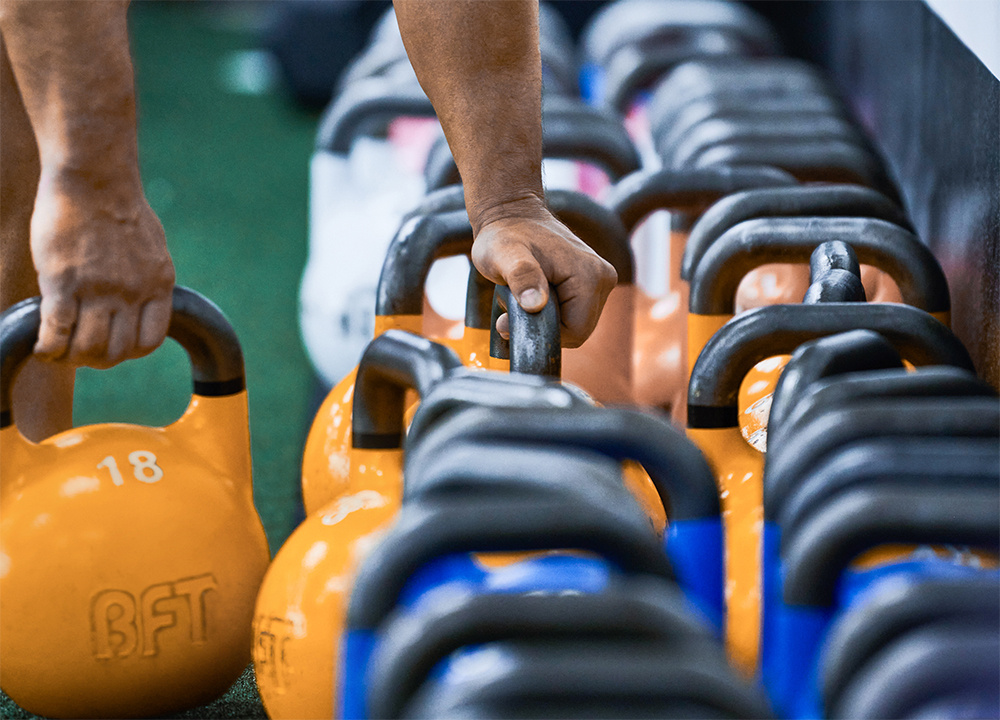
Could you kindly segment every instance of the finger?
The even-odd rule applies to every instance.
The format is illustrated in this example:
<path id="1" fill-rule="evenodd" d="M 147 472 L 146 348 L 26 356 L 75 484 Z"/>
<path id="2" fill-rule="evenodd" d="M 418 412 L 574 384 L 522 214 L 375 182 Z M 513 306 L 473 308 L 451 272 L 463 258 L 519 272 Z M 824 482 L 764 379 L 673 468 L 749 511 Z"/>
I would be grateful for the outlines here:
<path id="1" fill-rule="evenodd" d="M 68 352 L 77 318 L 79 308 L 75 298 L 61 298 L 57 295 L 43 295 L 40 307 L 41 321 L 38 340 L 35 345 L 34 352 L 42 358 L 48 360 L 58 360 L 63 358 Z"/>
<path id="2" fill-rule="evenodd" d="M 67 360 L 76 365 L 83 365 L 103 369 L 111 366 L 107 354 L 112 311 L 109 306 L 103 302 L 83 300 L 81 303 L 75 331 L 70 344 Z"/>
<path id="3" fill-rule="evenodd" d="M 596 304 L 593 297 L 575 296 L 563 299 L 563 293 L 560 288 L 560 317 L 562 330 L 561 335 L 561 345 L 566 348 L 575 348 L 580 346 L 591 333 L 596 325 L 600 309 Z"/>
<path id="4" fill-rule="evenodd" d="M 498 332 L 505 340 L 509 340 L 509 317 L 507 313 L 502 313 L 498 318 L 496 324 L 496 328 Z"/>
<path id="5" fill-rule="evenodd" d="M 497 263 L 497 269 L 522 308 L 528 312 L 539 312 L 545 305 L 548 300 L 548 281 L 545 274 L 537 260 L 527 248 L 516 246 L 505 251 Z"/>
<path id="6" fill-rule="evenodd" d="M 108 362 L 113 365 L 125 359 L 140 356 L 136 349 L 138 335 L 139 313 L 131 304 L 117 310 L 111 318 L 110 329 L 107 351 Z"/>
<path id="7" fill-rule="evenodd" d="M 172 312 L 172 295 L 168 294 L 165 298 L 159 298 L 149 301 L 143 308 L 140 319 L 137 350 L 140 355 L 148 354 L 157 348 L 163 341 L 166 336 Z"/>

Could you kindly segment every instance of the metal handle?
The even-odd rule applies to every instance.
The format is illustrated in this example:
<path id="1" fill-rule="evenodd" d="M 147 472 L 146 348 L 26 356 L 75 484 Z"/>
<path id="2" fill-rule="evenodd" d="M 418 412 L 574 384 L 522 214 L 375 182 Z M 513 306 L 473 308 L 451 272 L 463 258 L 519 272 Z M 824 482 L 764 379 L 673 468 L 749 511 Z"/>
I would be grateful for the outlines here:
<path id="1" fill-rule="evenodd" d="M 688 428 L 737 427 L 737 397 L 741 381 L 755 364 L 773 355 L 791 353 L 803 342 L 846 331 L 861 328 L 879 332 L 908 360 L 917 365 L 951 365 L 975 371 L 968 351 L 951 331 L 926 312 L 906 305 L 857 303 L 825 303 L 808 305 L 776 305 L 757 308 L 738 315 L 723 326 L 707 343 L 695 363 L 691 373 L 688 395 Z"/>
<path id="2" fill-rule="evenodd" d="M 728 230 L 708 248 L 692 272 L 690 292 L 690 312 L 705 315 L 734 313 L 736 291 L 740 281 L 752 269 L 768 263 L 806 262 L 817 245 L 826 241 L 840 241 L 850 244 L 861 263 L 870 264 L 888 273 L 898 285 L 905 303 L 929 312 L 947 312 L 950 308 L 948 286 L 943 270 L 932 253 L 912 234 L 896 225 L 880 220 L 861 218 L 770 218 L 744 221 Z"/>
<path id="3" fill-rule="evenodd" d="M 184 348 L 192 362 L 193 394 L 203 396 L 223 396 L 237 394 L 245 389 L 245 378 L 242 352 L 234 330 L 219 308 L 205 297 L 185 287 L 175 286 L 172 297 L 173 308 L 168 334 Z M 31 356 L 40 328 L 40 298 L 36 297 L 19 302 L 7 309 L 0 317 L 0 429 L 13 424 L 11 395 L 14 379 L 22 364 Z"/>
<path id="4" fill-rule="evenodd" d="M 449 554 L 475 552 L 516 552 L 555 549 L 574 549 L 594 552 L 616 564 L 626 573 L 645 573 L 672 580 L 670 565 L 646 519 L 637 506 L 605 507 L 581 498 L 588 492 L 584 489 L 578 502 L 532 498 L 469 502 L 436 500 L 405 505 L 388 533 L 366 558 L 358 570 L 349 602 L 346 626 L 351 629 L 375 629 L 395 606 L 408 578 L 429 560 Z"/>
<path id="5" fill-rule="evenodd" d="M 682 172 L 667 169 L 654 171 L 643 170 L 626 176 L 612 188 L 605 203 L 620 217 L 629 235 L 649 215 L 659 209 L 698 215 L 714 203 L 732 193 L 753 188 L 765 188 L 797 185 L 795 178 L 787 172 L 769 167 L 725 167 L 721 166 Z"/>
<path id="6" fill-rule="evenodd" d="M 536 595 L 501 593 L 463 596 L 423 607 L 387 623 L 372 663 L 378 670 L 371 673 L 367 696 L 371 699 L 370 717 L 398 717 L 404 703 L 416 690 L 439 661 L 462 647 L 509 639 L 580 639 L 598 637 L 660 639 L 691 643 L 712 641 L 706 629 L 688 612 L 685 599 L 676 586 L 656 578 L 639 576 L 614 581 L 604 592 L 565 595 L 554 593 Z"/>
<path id="7" fill-rule="evenodd" d="M 335 103 L 331 105 L 321 120 L 315 146 L 316 150 L 347 155 L 355 138 L 368 132 L 373 123 L 384 124 L 393 118 L 401 116 L 421 116 L 434 117 L 434 109 L 419 85 L 409 82 L 392 82 L 386 79 L 374 78 L 354 83 L 345 88 Z"/>
<path id="8" fill-rule="evenodd" d="M 543 309 L 536 313 L 528 313 L 514 300 L 508 287 L 499 285 L 495 289 L 491 320 L 490 357 L 509 360 L 511 372 L 515 372 L 559 378 L 561 374 L 561 360 L 560 325 L 558 298 L 555 287 L 550 285 L 548 301 Z M 505 340 L 496 329 L 496 321 L 504 311 L 508 314 L 510 340 Z"/>
<path id="9" fill-rule="evenodd" d="M 746 220 L 783 217 L 846 217 L 879 219 L 899 226 L 912 233 L 913 228 L 905 213 L 899 206 L 877 191 L 858 185 L 831 185 L 776 187 L 748 189 L 721 198 L 705 212 L 692 228 L 685 247 L 681 271 L 682 278 L 688 282 L 704 254 L 724 232 Z"/>
<path id="10" fill-rule="evenodd" d="M 867 370 L 903 368 L 902 361 L 893 346 L 879 334 L 868 330 L 853 330 L 847 332 L 807 342 L 797 348 L 781 373 L 775 388 L 768 420 L 768 434 L 774 444 L 781 435 L 783 424 L 795 405 L 802 397 L 808 387 L 818 380 L 831 376 Z"/>
<path id="11" fill-rule="evenodd" d="M 353 398 L 352 419 L 352 447 L 367 449 L 389 449 L 402 447 L 404 404 L 406 390 L 412 388 L 422 395 L 427 392 L 450 371 L 462 367 L 461 360 L 453 350 L 415 335 L 397 330 L 389 330 L 373 340 L 366 348 L 358 367 Z"/>
<path id="12" fill-rule="evenodd" d="M 469 408 L 444 419 L 406 458 L 407 467 L 419 468 L 421 463 L 463 438 L 526 443 L 545 443 L 597 452 L 619 460 L 633 460 L 641 464 L 651 479 L 672 521 L 720 517 L 718 492 L 713 475 L 703 455 L 686 437 L 666 420 L 641 411 L 624 408 L 582 408 L 576 409 L 554 409 L 550 408 L 506 409 Z"/>
<path id="13" fill-rule="evenodd" d="M 886 543 L 942 543 L 970 545 L 996 551 L 1000 546 L 1000 499 L 995 488 L 978 490 L 876 489 L 868 488 L 841 494 L 805 521 L 795 535 L 782 537 L 784 564 L 784 602 L 789 605 L 830 606 L 834 601 L 834 591 L 838 579 L 851 560 L 867 549 Z"/>

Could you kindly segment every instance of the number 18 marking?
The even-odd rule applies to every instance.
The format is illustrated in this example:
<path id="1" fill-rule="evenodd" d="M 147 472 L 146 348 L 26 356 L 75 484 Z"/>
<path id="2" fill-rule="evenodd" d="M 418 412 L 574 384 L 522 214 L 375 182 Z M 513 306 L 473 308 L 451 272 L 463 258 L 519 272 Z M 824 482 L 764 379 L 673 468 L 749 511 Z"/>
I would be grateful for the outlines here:
<path id="1" fill-rule="evenodd" d="M 150 484 L 159 481 L 163 476 L 163 470 L 157 463 L 157 459 L 153 452 L 138 450 L 130 453 L 128 459 L 133 468 L 133 475 L 136 480 Z M 96 468 L 107 468 L 111 476 L 112 481 L 115 486 L 121 486 L 125 483 L 114 456 L 109 455 L 98 464 Z"/>

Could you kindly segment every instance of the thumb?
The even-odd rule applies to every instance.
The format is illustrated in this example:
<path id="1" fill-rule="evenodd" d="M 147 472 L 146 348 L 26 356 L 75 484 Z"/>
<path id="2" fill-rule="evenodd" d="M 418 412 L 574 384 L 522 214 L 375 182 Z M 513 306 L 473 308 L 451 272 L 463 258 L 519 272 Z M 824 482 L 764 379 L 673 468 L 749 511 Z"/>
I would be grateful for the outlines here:
<path id="1" fill-rule="evenodd" d="M 497 259 L 497 270 L 510 289 L 512 294 L 525 311 L 534 313 L 543 309 L 548 300 L 548 281 L 545 274 L 537 260 L 530 251 L 522 247 L 512 248 L 502 257 Z"/>

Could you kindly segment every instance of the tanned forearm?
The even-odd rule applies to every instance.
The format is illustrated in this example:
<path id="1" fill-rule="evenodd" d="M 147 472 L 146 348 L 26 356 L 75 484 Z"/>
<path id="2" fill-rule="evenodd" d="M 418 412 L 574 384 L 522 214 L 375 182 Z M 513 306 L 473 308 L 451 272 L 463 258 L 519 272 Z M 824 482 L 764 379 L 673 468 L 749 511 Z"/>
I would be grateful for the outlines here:
<path id="1" fill-rule="evenodd" d="M 30 230 L 31 254 L 41 294 L 41 326 L 34 352 L 44 359 L 63 360 L 78 366 L 109 367 L 124 359 L 148 353 L 163 341 L 169 322 L 174 272 L 161 225 L 144 197 L 138 163 L 135 91 L 128 37 L 126 0 L 0 0 L 0 31 L 38 148 L 40 171 Z"/>
<path id="2" fill-rule="evenodd" d="M 476 233 L 489 222 L 508 216 L 511 210 L 523 215 L 529 207 L 542 207 L 541 64 L 538 40 L 538 0 L 505 0 L 499 3 L 480 0 L 394 0 L 397 17 L 410 61 L 441 122 L 464 183 L 467 210 Z"/>
<path id="3" fill-rule="evenodd" d="M 128 0 L 0 0 L 0 28 L 24 103 L 36 135 L 43 171 L 42 182 L 79 182 L 118 192 L 128 192 L 138 181 L 138 160 L 133 70 L 127 42 L 126 17 Z"/>

